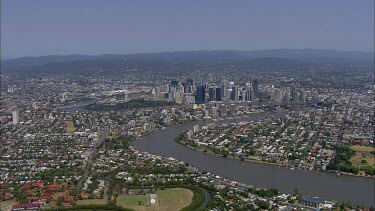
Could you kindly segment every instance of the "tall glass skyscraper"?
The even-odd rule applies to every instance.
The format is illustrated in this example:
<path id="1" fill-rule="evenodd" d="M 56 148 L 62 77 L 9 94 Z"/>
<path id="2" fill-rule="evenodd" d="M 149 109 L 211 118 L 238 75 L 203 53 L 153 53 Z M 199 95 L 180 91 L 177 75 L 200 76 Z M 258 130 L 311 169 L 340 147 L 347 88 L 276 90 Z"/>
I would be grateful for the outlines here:
<path id="1" fill-rule="evenodd" d="M 205 103 L 206 99 L 205 98 L 205 86 L 203 85 L 201 85 L 197 87 L 197 91 L 195 100 L 196 102 L 196 103 L 200 104 Z"/>
<path id="2" fill-rule="evenodd" d="M 259 80 L 258 79 L 254 79 L 252 85 L 253 90 L 255 97 L 259 97 Z"/>

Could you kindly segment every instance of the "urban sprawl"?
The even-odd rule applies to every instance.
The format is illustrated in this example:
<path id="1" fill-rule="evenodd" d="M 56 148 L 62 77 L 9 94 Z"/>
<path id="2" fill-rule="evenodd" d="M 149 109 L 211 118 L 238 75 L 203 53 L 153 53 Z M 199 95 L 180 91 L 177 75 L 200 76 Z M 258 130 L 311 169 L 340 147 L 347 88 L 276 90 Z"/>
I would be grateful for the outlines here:
<path id="1" fill-rule="evenodd" d="M 68 208 L 90 204 L 111 206 L 119 210 L 158 207 L 162 210 L 185 209 L 226 210 L 311 210 L 321 209 L 332 210 L 359 208 L 363 206 L 342 203 L 312 195 L 302 195 L 298 193 L 282 193 L 276 189 L 267 189 L 237 182 L 209 172 L 204 172 L 188 164 L 170 157 L 155 155 L 137 150 L 132 144 L 144 136 L 172 125 L 203 120 L 204 126 L 197 125 L 175 137 L 176 141 L 186 146 L 199 151 L 239 160 L 282 166 L 286 168 L 330 172 L 337 175 L 346 174 L 356 176 L 373 177 L 375 173 L 374 165 L 373 128 L 374 109 L 373 84 L 365 82 L 369 78 L 374 78 L 373 73 L 361 72 L 352 75 L 358 82 L 348 81 L 345 75 L 336 74 L 328 71 L 329 75 L 280 73 L 274 74 L 262 74 L 238 72 L 226 73 L 213 73 L 209 71 L 195 70 L 188 74 L 170 73 L 150 73 L 135 69 L 130 69 L 114 74 L 31 74 L 27 76 L 11 73 L 1 75 L 1 126 L 0 187 L 1 210 L 12 210 Z M 268 117 L 260 120 L 246 120 L 236 123 L 219 123 L 220 120 L 241 118 L 264 113 Z M 178 204 L 167 203 L 166 194 L 183 197 Z"/>

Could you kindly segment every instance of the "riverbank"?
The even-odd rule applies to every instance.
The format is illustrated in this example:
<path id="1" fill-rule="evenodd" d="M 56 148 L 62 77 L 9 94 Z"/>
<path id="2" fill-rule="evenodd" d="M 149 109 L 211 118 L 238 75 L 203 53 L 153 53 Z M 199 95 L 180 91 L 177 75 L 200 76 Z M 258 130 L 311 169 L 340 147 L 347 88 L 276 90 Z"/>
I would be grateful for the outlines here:
<path id="1" fill-rule="evenodd" d="M 286 167 L 275 163 L 269 163 L 264 161 L 258 160 L 245 159 L 243 160 L 240 158 L 229 155 L 227 156 L 223 156 L 222 154 L 218 154 L 211 152 L 205 152 L 205 149 L 199 149 L 192 147 L 193 146 L 182 144 L 184 143 L 176 142 L 178 143 L 193 150 L 207 154 L 208 154 L 216 156 L 220 156 L 220 157 L 232 159 L 236 160 L 249 162 L 261 164 L 265 164 L 275 166 L 284 167 Z"/>
<path id="2" fill-rule="evenodd" d="M 178 143 L 181 145 L 182 145 L 195 151 L 216 156 L 219 156 L 225 158 L 237 160 L 244 162 L 248 162 L 252 163 L 263 164 L 267 165 L 280 167 L 284 168 L 288 168 L 289 167 L 275 163 L 271 163 L 259 160 L 247 159 L 243 159 L 229 155 L 228 156 L 224 156 L 221 154 L 205 151 L 205 149 L 201 149 L 195 148 L 189 145 L 185 145 L 184 143 L 176 142 Z M 325 171 L 309 170 L 296 168 L 299 170 L 305 171 L 308 172 L 320 172 L 332 174 L 336 174 L 336 175 L 340 173 L 342 175 L 358 177 L 373 178 L 375 179 L 375 174 L 374 176 L 366 175 L 356 175 L 352 173 L 344 172 L 335 172 Z M 288 169 L 295 170 L 290 168 Z"/>
<path id="3" fill-rule="evenodd" d="M 134 141 L 133 146 L 136 150 L 165 157 L 170 157 L 188 164 L 203 172 L 209 172 L 231 180 L 250 185 L 267 189 L 276 188 L 285 193 L 293 194 L 297 189 L 300 194 L 311 196 L 318 196 L 324 199 L 330 199 L 340 202 L 350 202 L 357 205 L 373 206 L 374 202 L 374 193 L 373 188 L 375 184 L 373 178 L 347 176 L 343 175 L 339 177 L 332 173 L 324 172 L 315 172 L 303 171 L 296 169 L 294 171 L 288 168 L 275 168 L 277 165 L 267 165 L 257 162 L 244 162 L 237 159 L 228 159 L 218 155 L 209 154 L 186 147 L 176 142 L 174 138 L 184 131 L 189 130 L 196 125 L 204 126 L 207 122 L 197 120 L 185 124 L 171 125 L 165 128 L 144 136 L 139 140 Z M 229 123 L 253 120 L 260 120 L 271 114 L 263 114 L 261 115 L 252 115 L 247 118 L 219 121 L 216 123 Z M 282 116 L 286 113 L 273 113 L 272 116 Z"/>
<path id="4" fill-rule="evenodd" d="M 193 150 L 201 153 L 213 155 L 240 161 L 253 163 L 280 167 L 288 169 L 295 170 L 295 168 L 293 168 L 287 167 L 289 166 L 281 165 L 276 163 L 272 163 L 259 160 L 249 159 L 241 159 L 241 158 L 230 155 L 224 156 L 221 154 L 214 153 L 209 151 L 205 151 L 205 149 L 201 149 L 193 147 L 187 144 L 178 142 L 176 140 L 176 143 L 178 143 L 183 146 L 189 148 Z M 372 175 L 357 175 L 352 173 L 336 171 L 337 172 L 330 171 L 301 169 L 302 168 L 296 168 L 297 169 L 302 171 L 311 172 L 317 172 L 328 173 L 334 175 L 338 175 L 338 174 L 342 175 L 358 177 L 371 178 L 375 178 L 375 175 L 371 176 Z M 170 127 L 174 125 L 181 125 L 179 126 L 190 124 L 201 122 L 205 122 L 204 120 L 198 119 L 194 119 L 196 120 L 187 121 L 175 124 L 167 125 L 166 127 L 160 128 L 155 129 L 146 133 L 141 136 L 137 137 L 137 139 L 140 139 L 145 136 L 153 133 L 160 130 L 164 130 L 165 128 Z M 261 114 L 265 115 L 265 118 L 269 118 L 273 116 L 266 116 L 268 115 L 272 115 L 278 113 L 285 113 L 285 111 L 280 111 L 280 112 L 258 113 L 254 113 L 253 115 Z M 230 121 L 232 120 L 244 118 L 249 118 L 249 116 L 245 116 L 243 117 L 227 119 L 221 119 L 217 121 L 221 121 L 220 122 L 228 120 Z"/>

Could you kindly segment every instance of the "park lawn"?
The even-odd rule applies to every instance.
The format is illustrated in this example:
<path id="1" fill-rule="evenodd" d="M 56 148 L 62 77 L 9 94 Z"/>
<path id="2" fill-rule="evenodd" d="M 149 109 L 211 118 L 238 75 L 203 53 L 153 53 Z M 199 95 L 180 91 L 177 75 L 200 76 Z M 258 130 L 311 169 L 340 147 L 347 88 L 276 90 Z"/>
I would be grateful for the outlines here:
<path id="1" fill-rule="evenodd" d="M 331 155 L 334 154 L 334 150 L 330 150 L 326 149 L 325 151 L 324 149 L 324 152 Z"/>
<path id="2" fill-rule="evenodd" d="M 192 201 L 193 196 L 193 192 L 191 190 L 183 188 L 172 188 L 174 189 L 170 189 L 157 191 L 157 198 L 159 203 L 159 207 L 165 208 L 162 210 L 170 210 L 172 211 L 181 209 L 189 205 Z"/>
<path id="3" fill-rule="evenodd" d="M 87 199 L 85 200 L 80 200 L 76 201 L 76 204 L 79 205 L 91 205 L 89 204 L 98 205 L 105 205 L 106 202 L 105 199 Z"/>
<path id="4" fill-rule="evenodd" d="M 64 122 L 67 127 L 67 132 L 70 133 L 71 133 L 76 131 L 76 127 L 75 129 L 74 124 L 72 120 L 65 120 Z"/>
<path id="5" fill-rule="evenodd" d="M 356 151 L 355 155 L 349 160 L 352 162 L 353 166 L 357 167 L 366 166 L 374 166 L 375 164 L 375 156 L 369 153 Z M 362 160 L 366 160 L 367 162 L 366 164 L 362 164 L 361 162 Z"/>
<path id="6" fill-rule="evenodd" d="M 350 147 L 352 149 L 356 151 L 369 152 L 373 151 L 375 150 L 374 147 L 368 146 L 362 146 L 354 145 Z"/>
<path id="7" fill-rule="evenodd" d="M 18 203 L 18 201 L 14 200 L 8 200 L 6 201 L 0 201 L 0 206 L 1 210 L 9 206 L 10 205 L 14 206 L 12 205 L 17 205 Z"/>
<path id="8" fill-rule="evenodd" d="M 117 199 L 117 205 L 127 208 L 135 209 L 133 208 L 136 207 L 141 207 L 144 205 L 149 205 L 149 194 L 145 194 L 147 195 L 138 195 L 122 196 L 118 196 Z M 139 206 L 139 202 L 141 202 L 142 206 Z"/>
<path id="9" fill-rule="evenodd" d="M 159 190 L 156 193 L 157 197 L 156 201 L 157 201 L 155 205 L 151 205 L 150 202 L 149 194 L 145 195 L 125 196 L 119 196 L 117 199 L 117 205 L 137 211 L 144 211 L 148 210 L 155 211 L 174 211 L 179 210 L 187 206 L 192 202 L 193 194 L 191 190 L 183 188 L 171 188 L 173 189 Z M 142 205 L 140 206 L 138 205 L 138 201 L 141 201 Z"/>

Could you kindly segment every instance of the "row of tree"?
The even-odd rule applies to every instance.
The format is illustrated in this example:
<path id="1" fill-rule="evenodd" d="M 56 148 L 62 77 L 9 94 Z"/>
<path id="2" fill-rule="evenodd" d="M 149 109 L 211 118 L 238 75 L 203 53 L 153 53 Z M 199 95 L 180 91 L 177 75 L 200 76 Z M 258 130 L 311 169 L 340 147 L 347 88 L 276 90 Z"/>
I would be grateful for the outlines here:
<path id="1" fill-rule="evenodd" d="M 173 102 L 161 101 L 153 101 L 141 99 L 134 99 L 127 102 L 118 103 L 114 104 L 97 104 L 97 103 L 86 105 L 84 108 L 88 110 L 101 111 L 126 110 L 138 108 L 141 108 L 158 107 L 172 106 L 177 105 Z"/>

